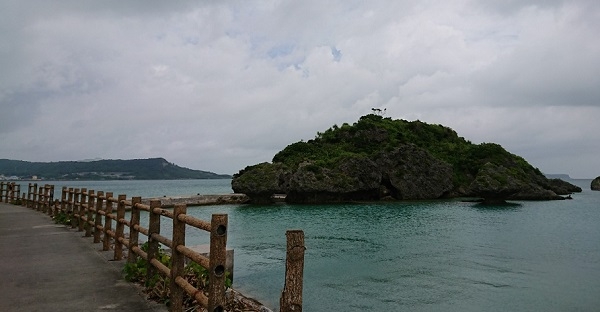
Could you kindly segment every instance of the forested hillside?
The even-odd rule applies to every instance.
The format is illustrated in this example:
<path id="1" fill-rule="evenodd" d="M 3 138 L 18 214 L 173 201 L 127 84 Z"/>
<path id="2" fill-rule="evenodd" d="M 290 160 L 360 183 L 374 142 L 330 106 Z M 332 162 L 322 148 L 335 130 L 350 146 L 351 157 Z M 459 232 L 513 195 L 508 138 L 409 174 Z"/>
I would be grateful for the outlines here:
<path id="1" fill-rule="evenodd" d="M 0 159 L 0 175 L 7 177 L 17 177 L 21 179 L 28 179 L 34 176 L 44 179 L 53 180 L 73 180 L 77 179 L 88 180 L 119 180 L 134 179 L 138 180 L 157 179 L 213 179 L 230 178 L 229 175 L 218 174 L 211 172 L 190 169 L 178 166 L 169 162 L 163 158 L 152 158 L 150 159 L 114 160 L 80 161 L 40 162 L 32 162 L 16 160 Z"/>

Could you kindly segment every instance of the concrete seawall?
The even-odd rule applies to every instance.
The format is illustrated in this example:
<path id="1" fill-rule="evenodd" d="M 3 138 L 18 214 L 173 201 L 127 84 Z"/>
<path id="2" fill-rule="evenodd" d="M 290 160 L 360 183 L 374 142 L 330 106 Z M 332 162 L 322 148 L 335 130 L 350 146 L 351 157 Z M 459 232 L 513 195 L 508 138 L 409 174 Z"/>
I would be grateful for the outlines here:
<path id="1" fill-rule="evenodd" d="M 219 195 L 203 195 L 181 196 L 168 196 L 153 198 L 147 198 L 142 200 L 142 204 L 149 204 L 151 200 L 161 200 L 161 206 L 167 208 L 172 207 L 176 204 L 185 204 L 189 206 L 215 205 L 232 204 L 243 204 L 249 202 L 249 197 L 244 194 L 223 194 Z"/>

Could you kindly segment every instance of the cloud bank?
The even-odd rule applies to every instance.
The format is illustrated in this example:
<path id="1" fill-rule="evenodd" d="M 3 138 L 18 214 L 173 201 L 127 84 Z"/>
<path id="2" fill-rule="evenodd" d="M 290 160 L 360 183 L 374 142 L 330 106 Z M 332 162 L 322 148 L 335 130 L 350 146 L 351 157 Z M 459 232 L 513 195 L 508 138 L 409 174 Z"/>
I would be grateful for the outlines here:
<path id="1" fill-rule="evenodd" d="M 445 124 L 473 143 L 496 142 L 547 173 L 567 173 L 574 177 L 589 178 L 600 175 L 600 146 L 595 138 L 600 131 L 600 42 L 596 36 L 600 25 L 600 5 L 595 1 L 388 1 L 201 1 L 64 1 L 58 2 L 0 0 L 0 137 L 0 158 L 40 161 L 74 160 L 95 158 L 118 159 L 162 157 L 185 167 L 232 174 L 246 166 L 271 159 L 276 152 L 292 142 L 309 139 L 334 124 L 351 123 L 374 108 L 385 108 L 387 117 Z"/>

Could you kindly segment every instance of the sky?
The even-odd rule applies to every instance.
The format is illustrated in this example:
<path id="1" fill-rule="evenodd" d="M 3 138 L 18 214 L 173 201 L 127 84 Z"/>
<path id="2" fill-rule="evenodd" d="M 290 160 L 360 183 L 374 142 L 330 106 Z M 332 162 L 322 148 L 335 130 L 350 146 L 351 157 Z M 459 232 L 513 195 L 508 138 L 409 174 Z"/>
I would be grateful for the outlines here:
<path id="1" fill-rule="evenodd" d="M 351 0 L 259 1 L 60 0 L 0 0 L 0 158 L 42 162 L 93 159 L 128 159 L 162 157 L 178 165 L 199 170 L 233 174 L 247 166 L 271 160 L 274 155 L 289 144 L 314 137 L 335 124 L 352 123 L 375 108 L 385 110 L 385 117 L 446 125 L 472 143 L 493 142 L 522 157 L 543 172 L 568 174 L 575 178 L 593 178 L 600 175 L 600 2 L 596 0 L 541 0 L 355 1 Z"/>

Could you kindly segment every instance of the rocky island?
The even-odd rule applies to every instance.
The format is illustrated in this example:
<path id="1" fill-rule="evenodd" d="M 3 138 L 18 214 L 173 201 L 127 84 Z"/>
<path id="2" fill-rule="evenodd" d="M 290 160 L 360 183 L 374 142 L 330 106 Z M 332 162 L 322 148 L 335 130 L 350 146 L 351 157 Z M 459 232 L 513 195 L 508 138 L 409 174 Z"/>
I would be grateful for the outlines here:
<path id="1" fill-rule="evenodd" d="M 591 185 L 591 190 L 600 191 L 600 176 L 592 180 Z"/>
<path id="2" fill-rule="evenodd" d="M 581 188 L 560 179 L 548 179 L 538 170 L 521 157 L 510 153 L 497 144 L 491 143 L 474 144 L 457 135 L 455 131 L 445 126 L 428 124 L 420 121 L 393 120 L 373 113 L 362 117 L 354 124 L 335 125 L 307 142 L 302 141 L 291 144 L 275 155 L 271 163 L 262 163 L 247 167 L 233 176 L 232 185 L 234 192 L 247 194 L 254 203 L 272 202 L 274 194 L 285 194 L 285 201 L 291 203 L 316 203 L 358 201 L 435 199 L 462 197 L 478 197 L 489 203 L 503 202 L 508 199 L 529 200 L 545 200 L 564 199 L 563 195 L 581 192 Z"/>

